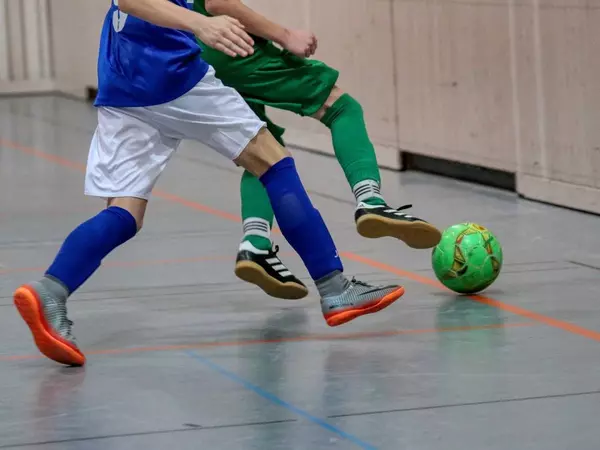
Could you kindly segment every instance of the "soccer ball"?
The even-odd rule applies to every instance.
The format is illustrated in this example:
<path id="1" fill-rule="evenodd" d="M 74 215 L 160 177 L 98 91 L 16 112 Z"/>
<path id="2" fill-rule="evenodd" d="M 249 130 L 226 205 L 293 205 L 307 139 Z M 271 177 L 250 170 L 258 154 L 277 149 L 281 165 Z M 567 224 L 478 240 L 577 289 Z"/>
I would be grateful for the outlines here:
<path id="1" fill-rule="evenodd" d="M 465 294 L 473 294 L 487 288 L 496 280 L 500 273 L 503 261 L 502 249 L 497 239 L 489 230 L 482 226 L 474 223 L 462 223 L 447 228 L 443 233 L 439 243 L 432 252 L 432 266 L 438 280 L 448 288 L 458 293 Z"/>

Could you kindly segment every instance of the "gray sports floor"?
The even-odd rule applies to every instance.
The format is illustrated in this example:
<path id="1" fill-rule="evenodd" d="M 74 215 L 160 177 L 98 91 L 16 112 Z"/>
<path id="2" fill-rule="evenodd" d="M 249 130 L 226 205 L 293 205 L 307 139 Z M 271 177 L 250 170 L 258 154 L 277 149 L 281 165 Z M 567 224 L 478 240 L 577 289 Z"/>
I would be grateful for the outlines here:
<path id="1" fill-rule="evenodd" d="M 0 449 L 89 450 L 377 449 L 400 450 L 598 450 L 600 442 L 600 218 L 518 199 L 513 194 L 423 174 L 384 172 L 384 192 L 392 205 L 414 203 L 414 212 L 442 227 L 469 220 L 488 226 L 504 245 L 505 265 L 499 280 L 481 297 L 458 298 L 434 283 L 429 251 L 411 250 L 392 240 L 369 241 L 358 237 L 353 224 L 353 200 L 335 160 L 299 151 L 295 153 L 304 182 L 329 225 L 346 264 L 347 273 L 376 282 L 398 281 L 406 285 L 406 296 L 387 310 L 334 329 L 325 326 L 314 290 L 309 299 L 288 302 L 272 299 L 236 279 L 232 271 L 239 238 L 239 169 L 193 142 L 184 144 L 159 183 L 142 234 L 111 255 L 93 279 L 70 300 L 76 335 L 90 362 L 84 369 L 63 368 L 39 356 L 12 303 L 12 291 L 21 283 L 41 276 L 68 232 L 103 205 L 83 196 L 83 171 L 96 114 L 90 106 L 72 100 L 50 97 L 0 99 Z M 308 279 L 299 259 L 277 235 L 285 262 L 304 279 Z"/>

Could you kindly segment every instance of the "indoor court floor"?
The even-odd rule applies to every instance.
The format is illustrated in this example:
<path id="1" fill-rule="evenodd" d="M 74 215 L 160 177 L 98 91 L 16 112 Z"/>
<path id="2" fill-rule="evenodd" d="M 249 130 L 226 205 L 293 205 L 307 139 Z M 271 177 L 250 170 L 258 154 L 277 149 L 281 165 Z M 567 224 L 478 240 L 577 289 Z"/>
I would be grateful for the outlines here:
<path id="1" fill-rule="evenodd" d="M 195 143 L 185 142 L 157 186 L 141 235 L 108 257 L 100 271 L 68 303 L 78 342 L 89 358 L 86 368 L 66 368 L 40 357 L 12 302 L 12 292 L 19 284 L 40 277 L 69 231 L 102 207 L 101 201 L 83 196 L 83 172 L 96 117 L 92 106 L 62 97 L 0 98 L 0 417 L 0 449 L 87 450 L 279 450 L 370 449 L 403 450 L 598 450 L 600 433 L 600 221 L 598 217 L 519 199 L 512 193 L 420 173 L 383 171 L 383 190 L 391 205 L 414 204 L 413 212 L 442 228 L 468 220 L 489 227 L 503 244 L 505 263 L 500 279 L 481 296 L 459 297 L 439 287 L 430 266 L 430 251 L 413 250 L 391 239 L 371 241 L 357 235 L 353 221 L 353 198 L 335 159 L 296 150 L 300 174 L 333 234 L 349 274 L 374 282 L 401 282 L 407 294 L 388 309 L 337 328 L 326 327 L 313 285 L 310 297 L 299 301 L 275 300 L 237 279 L 232 270 L 241 233 L 239 219 L 239 168 Z M 281 236 L 276 236 L 283 260 L 308 283 L 307 272 Z"/>

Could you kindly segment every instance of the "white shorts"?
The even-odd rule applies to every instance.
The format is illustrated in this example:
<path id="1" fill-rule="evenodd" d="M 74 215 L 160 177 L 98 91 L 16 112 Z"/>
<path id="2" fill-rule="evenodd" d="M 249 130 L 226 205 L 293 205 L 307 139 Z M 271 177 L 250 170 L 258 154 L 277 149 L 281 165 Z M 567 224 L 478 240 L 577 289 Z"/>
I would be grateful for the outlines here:
<path id="1" fill-rule="evenodd" d="M 251 141 L 266 124 L 259 119 L 235 90 L 225 86 L 216 77 L 212 66 L 204 78 L 190 91 L 181 97 L 168 103 L 147 107 L 123 108 L 100 107 L 98 111 L 98 124 L 90 145 L 85 181 L 85 194 L 104 198 L 121 197 L 133 197 L 148 199 L 155 184 L 183 138 L 195 140 L 210 147 L 231 160 L 235 160 Z"/>

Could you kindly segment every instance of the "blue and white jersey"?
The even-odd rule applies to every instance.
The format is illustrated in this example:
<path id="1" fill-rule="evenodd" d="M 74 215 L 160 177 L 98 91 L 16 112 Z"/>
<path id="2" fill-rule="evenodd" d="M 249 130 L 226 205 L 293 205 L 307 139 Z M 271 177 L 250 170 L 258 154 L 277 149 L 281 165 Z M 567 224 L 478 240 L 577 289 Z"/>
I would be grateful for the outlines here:
<path id="1" fill-rule="evenodd" d="M 209 66 L 200 56 L 201 50 L 193 34 L 187 32 L 160 27 L 121 12 L 118 8 L 118 0 L 113 0 L 105 19 L 101 36 L 98 61 L 98 95 L 95 102 L 95 106 L 130 107 L 150 106 L 169 102 L 181 96 L 193 88 L 205 75 Z M 177 5 L 188 8 L 193 4 L 193 0 L 169 0 Z"/>

